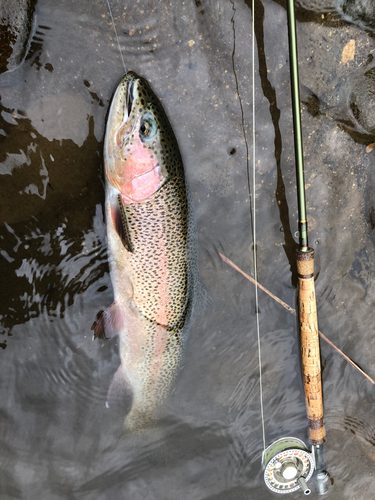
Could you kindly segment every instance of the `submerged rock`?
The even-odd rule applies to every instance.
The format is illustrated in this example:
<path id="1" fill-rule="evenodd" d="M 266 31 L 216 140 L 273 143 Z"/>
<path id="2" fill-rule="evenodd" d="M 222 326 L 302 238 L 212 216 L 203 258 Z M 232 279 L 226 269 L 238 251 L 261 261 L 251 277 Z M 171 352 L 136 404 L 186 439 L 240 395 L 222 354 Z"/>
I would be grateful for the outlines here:
<path id="1" fill-rule="evenodd" d="M 328 12 L 337 10 L 340 0 L 296 0 L 295 2 L 296 8 L 301 7 L 307 10 L 310 10 L 316 12 Z"/>
<path id="2" fill-rule="evenodd" d="M 342 3 L 341 7 L 344 19 L 355 23 L 365 28 L 375 29 L 375 4 L 373 0 L 345 0 L 338 3 Z"/>
<path id="3" fill-rule="evenodd" d="M 325 92 L 319 98 L 311 91 L 307 87 L 301 86 L 301 101 L 306 104 L 309 112 L 314 116 L 320 114 L 324 114 L 336 120 L 352 137 L 356 141 L 362 143 L 371 143 L 375 138 L 375 60 L 338 79 L 335 83 L 333 89 Z"/>
<path id="4" fill-rule="evenodd" d="M 345 20 L 358 25 L 364 28 L 375 30 L 375 2 L 372 0 L 296 0 L 296 6 L 311 11 L 319 13 L 336 12 Z"/>
<path id="5" fill-rule="evenodd" d="M 4 0 L 0 2 L 0 73 L 14 69 L 21 64 L 26 55 L 32 25 L 32 21 L 35 8 L 36 0 Z"/>

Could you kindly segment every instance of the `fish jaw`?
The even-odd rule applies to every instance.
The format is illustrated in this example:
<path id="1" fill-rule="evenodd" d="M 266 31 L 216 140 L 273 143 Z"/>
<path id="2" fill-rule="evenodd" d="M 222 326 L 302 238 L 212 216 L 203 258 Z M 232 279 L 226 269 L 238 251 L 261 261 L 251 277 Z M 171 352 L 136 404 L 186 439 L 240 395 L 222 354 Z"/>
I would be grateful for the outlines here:
<path id="1" fill-rule="evenodd" d="M 110 109 L 104 147 L 105 172 L 108 182 L 119 190 L 124 203 L 128 204 L 141 202 L 151 198 L 156 192 L 168 179 L 168 175 L 164 162 L 159 160 L 160 150 L 160 139 L 154 114 L 155 105 L 144 92 L 150 91 L 152 93 L 151 89 L 143 88 L 145 84 L 143 79 L 139 78 L 135 73 L 129 72 L 121 81 L 115 93 Z M 147 129 L 147 135 L 141 133 Z"/>

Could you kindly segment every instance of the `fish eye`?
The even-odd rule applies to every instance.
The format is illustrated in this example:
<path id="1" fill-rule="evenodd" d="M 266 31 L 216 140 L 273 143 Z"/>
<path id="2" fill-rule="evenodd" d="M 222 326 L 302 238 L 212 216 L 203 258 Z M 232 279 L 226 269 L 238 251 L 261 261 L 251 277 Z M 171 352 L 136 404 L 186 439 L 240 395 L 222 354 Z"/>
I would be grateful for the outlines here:
<path id="1" fill-rule="evenodd" d="M 149 135 L 150 127 L 149 123 L 147 122 L 143 122 L 140 127 L 141 134 L 144 136 L 148 136 Z"/>
<path id="2" fill-rule="evenodd" d="M 145 117 L 142 121 L 140 125 L 140 133 L 144 138 L 148 138 L 148 139 L 154 136 L 156 131 L 156 126 L 154 121 L 149 117 Z"/>

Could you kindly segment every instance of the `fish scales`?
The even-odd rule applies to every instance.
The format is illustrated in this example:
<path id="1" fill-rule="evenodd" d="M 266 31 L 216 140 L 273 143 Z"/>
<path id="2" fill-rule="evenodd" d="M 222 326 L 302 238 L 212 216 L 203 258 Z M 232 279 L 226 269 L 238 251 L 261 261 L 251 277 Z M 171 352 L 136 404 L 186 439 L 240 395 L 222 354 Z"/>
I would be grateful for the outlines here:
<path id="1" fill-rule="evenodd" d="M 109 263 L 115 301 L 101 316 L 95 328 L 94 338 L 108 338 L 119 334 L 121 364 L 114 376 L 108 392 L 109 405 L 131 394 L 131 406 L 125 420 L 125 429 L 137 431 L 150 425 L 158 409 L 169 393 L 181 362 L 190 320 L 196 303 L 208 301 L 209 294 L 199 280 L 196 262 L 196 236 L 190 198 L 186 186 L 182 161 L 176 139 L 161 104 L 146 81 L 130 71 L 121 81 L 114 95 L 108 118 L 104 149 L 106 188 L 106 215 Z"/>
<path id="2" fill-rule="evenodd" d="M 187 251 L 188 211 L 185 185 L 182 178 L 178 178 L 165 185 L 150 202 L 130 205 L 127 210 L 131 234 L 138 235 L 134 240 L 134 253 L 127 255 L 131 277 L 134 288 L 134 300 L 145 317 L 160 324 L 167 326 L 173 326 L 178 323 L 186 304 L 188 293 Z"/>

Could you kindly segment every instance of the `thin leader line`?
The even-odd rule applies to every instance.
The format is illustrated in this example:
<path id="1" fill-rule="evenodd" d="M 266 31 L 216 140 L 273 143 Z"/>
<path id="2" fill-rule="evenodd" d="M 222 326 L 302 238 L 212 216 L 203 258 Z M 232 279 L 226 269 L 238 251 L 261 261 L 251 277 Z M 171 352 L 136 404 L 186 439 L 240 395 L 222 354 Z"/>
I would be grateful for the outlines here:
<path id="1" fill-rule="evenodd" d="M 125 73 L 125 74 L 127 73 L 127 69 L 125 64 L 119 41 L 115 24 L 110 5 L 109 0 L 106 0 L 112 23 L 116 37 L 117 42 L 119 51 L 123 65 Z"/>
<path id="2" fill-rule="evenodd" d="M 252 0 L 252 84 L 252 129 L 253 149 L 252 153 L 253 173 L 252 186 L 253 194 L 252 192 L 253 204 L 253 221 L 254 267 L 255 293 L 256 319 L 257 332 L 258 352 L 259 376 L 260 398 L 260 404 L 262 428 L 263 444 L 263 450 L 266 450 L 265 430 L 263 400 L 262 377 L 261 345 L 260 340 L 259 312 L 258 291 L 257 282 L 258 284 L 257 263 L 257 251 L 256 228 L 256 206 L 255 185 L 256 151 L 255 142 L 256 138 L 255 131 L 256 122 L 255 117 L 255 22 L 254 18 L 255 8 L 255 0 Z"/>

